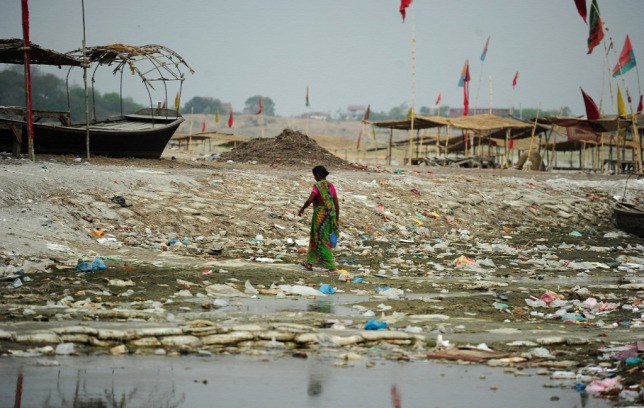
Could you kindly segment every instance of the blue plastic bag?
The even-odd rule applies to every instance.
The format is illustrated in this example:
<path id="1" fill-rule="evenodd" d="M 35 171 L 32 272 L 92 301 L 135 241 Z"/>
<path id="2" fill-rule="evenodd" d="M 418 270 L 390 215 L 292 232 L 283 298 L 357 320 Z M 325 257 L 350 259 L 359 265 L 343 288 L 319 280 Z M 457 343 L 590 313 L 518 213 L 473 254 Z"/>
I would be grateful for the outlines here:
<path id="1" fill-rule="evenodd" d="M 337 244 L 338 238 L 337 234 L 334 232 L 333 231 L 330 235 L 330 242 L 331 248 L 335 248 Z"/>
<path id="2" fill-rule="evenodd" d="M 333 294 L 336 292 L 336 288 L 328 284 L 322 284 L 319 290 L 324 294 Z"/>
<path id="3" fill-rule="evenodd" d="M 92 262 L 79 260 L 76 267 L 76 270 L 82 272 L 91 272 L 99 270 L 104 270 L 108 268 L 101 259 L 97 257 Z"/>
<path id="4" fill-rule="evenodd" d="M 387 323 L 382 321 L 372 320 L 370 320 L 366 322 L 365 326 L 365 330 L 378 330 L 387 329 L 388 327 Z"/>

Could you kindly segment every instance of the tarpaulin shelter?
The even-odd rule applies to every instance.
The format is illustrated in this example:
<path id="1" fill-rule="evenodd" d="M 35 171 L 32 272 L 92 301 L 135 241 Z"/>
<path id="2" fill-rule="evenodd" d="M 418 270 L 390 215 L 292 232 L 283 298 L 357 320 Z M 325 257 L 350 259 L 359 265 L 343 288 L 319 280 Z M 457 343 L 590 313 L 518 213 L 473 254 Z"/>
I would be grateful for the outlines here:
<path id="1" fill-rule="evenodd" d="M 595 149 L 593 160 L 601 164 L 602 168 L 617 169 L 622 171 L 633 170 L 638 172 L 642 170 L 642 145 L 641 140 L 644 129 L 644 115 L 630 115 L 626 116 L 608 116 L 593 120 L 579 118 L 541 117 L 536 119 L 540 124 L 564 127 L 568 136 L 565 142 L 549 143 L 545 147 L 554 151 L 580 151 L 580 168 L 582 167 L 581 159 L 587 149 Z M 625 160 L 626 148 L 632 151 L 632 161 Z M 608 157 L 604 159 L 601 156 L 604 145 L 608 147 Z"/>

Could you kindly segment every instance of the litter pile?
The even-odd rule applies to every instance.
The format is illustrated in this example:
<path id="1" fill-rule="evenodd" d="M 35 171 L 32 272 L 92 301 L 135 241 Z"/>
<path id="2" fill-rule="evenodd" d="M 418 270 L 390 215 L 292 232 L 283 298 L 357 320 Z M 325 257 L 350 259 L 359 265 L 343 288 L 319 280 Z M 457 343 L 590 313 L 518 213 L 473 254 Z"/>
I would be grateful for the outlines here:
<path id="1" fill-rule="evenodd" d="M 339 158 L 317 144 L 317 142 L 306 135 L 297 131 L 289 129 L 285 129 L 281 134 L 274 138 L 260 138 L 254 139 L 237 147 L 229 152 L 223 153 L 220 159 L 223 161 L 231 160 L 237 162 L 253 162 L 262 164 L 277 165 L 275 164 L 296 165 L 306 164 L 311 165 L 322 164 L 329 167 L 343 167 L 347 165 L 347 162 Z"/>

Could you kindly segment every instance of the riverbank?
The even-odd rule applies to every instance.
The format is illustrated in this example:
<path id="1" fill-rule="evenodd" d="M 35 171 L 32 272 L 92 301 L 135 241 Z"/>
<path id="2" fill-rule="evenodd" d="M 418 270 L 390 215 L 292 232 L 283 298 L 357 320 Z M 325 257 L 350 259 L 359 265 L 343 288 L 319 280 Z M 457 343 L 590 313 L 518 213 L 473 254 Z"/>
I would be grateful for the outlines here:
<path id="1" fill-rule="evenodd" d="M 362 356 L 379 347 L 382 358 L 400 361 L 459 359 L 503 366 L 538 367 L 553 375 L 560 370 L 588 385 L 628 366 L 619 353 L 631 350 L 642 339 L 640 305 L 644 288 L 643 240 L 616 230 L 611 221 L 611 203 L 624 193 L 625 177 L 507 170 L 474 170 L 425 167 L 379 168 L 332 167 L 329 178 L 340 192 L 342 238 L 335 253 L 344 275 L 328 276 L 320 268 L 311 273 L 298 266 L 308 239 L 308 218 L 294 215 L 311 190 L 313 161 L 293 165 L 181 160 L 82 160 L 58 157 L 32 162 L 12 159 L 0 160 L 0 225 L 4 284 L 0 306 L 1 353 L 5 355 L 51 355 L 68 351 L 72 354 L 204 354 L 269 352 L 282 355 L 307 354 L 330 346 L 338 354 Z M 90 262 L 99 257 L 108 269 L 89 272 L 76 271 L 79 260 Z M 630 179 L 628 197 L 644 196 L 644 181 Z M 640 363 L 631 378 L 625 378 L 618 393 L 641 380 Z M 387 330 L 364 330 L 369 320 L 387 324 Z M 319 293 L 324 283 L 337 291 L 333 294 Z"/>

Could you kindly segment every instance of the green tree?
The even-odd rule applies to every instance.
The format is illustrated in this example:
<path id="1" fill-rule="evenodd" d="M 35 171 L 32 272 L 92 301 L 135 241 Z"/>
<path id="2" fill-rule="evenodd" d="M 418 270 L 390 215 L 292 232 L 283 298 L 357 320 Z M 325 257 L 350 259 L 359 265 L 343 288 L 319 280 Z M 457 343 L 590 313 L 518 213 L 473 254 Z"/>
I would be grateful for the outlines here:
<path id="1" fill-rule="evenodd" d="M 212 97 L 206 97 L 196 96 L 189 100 L 183 107 L 182 112 L 186 113 L 205 114 L 213 114 L 221 108 L 221 101 Z"/>
<path id="2" fill-rule="evenodd" d="M 393 120 L 402 120 L 406 118 L 410 108 L 409 107 L 406 103 L 402 103 L 398 106 L 393 108 L 389 111 L 389 118 Z"/>
<path id="3" fill-rule="evenodd" d="M 256 95 L 247 99 L 245 102 L 245 106 L 243 112 L 248 113 L 257 113 L 259 110 L 259 100 L 260 96 Z M 262 97 L 263 113 L 268 116 L 275 116 L 275 105 L 273 101 L 270 97 Z"/>

